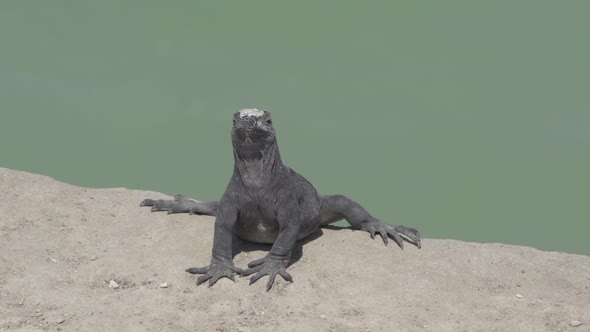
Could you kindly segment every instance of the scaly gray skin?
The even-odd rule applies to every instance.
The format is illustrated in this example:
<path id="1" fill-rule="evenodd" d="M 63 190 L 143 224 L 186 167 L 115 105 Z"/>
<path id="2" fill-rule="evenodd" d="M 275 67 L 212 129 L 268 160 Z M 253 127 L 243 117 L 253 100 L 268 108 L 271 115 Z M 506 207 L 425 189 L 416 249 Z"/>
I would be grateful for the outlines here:
<path id="1" fill-rule="evenodd" d="M 144 200 L 140 206 L 151 206 L 153 211 L 167 211 L 171 213 L 184 213 L 216 216 L 211 265 L 204 267 L 186 269 L 191 274 L 203 274 L 197 280 L 197 285 L 209 280 L 210 287 L 223 277 L 233 280 L 236 273 L 246 276 L 256 273 L 250 280 L 250 285 L 268 274 L 267 292 L 273 285 L 277 274 L 292 283 L 292 277 L 286 270 L 296 242 L 310 235 L 320 227 L 345 218 L 354 229 L 368 231 L 373 239 L 377 232 L 387 246 L 389 236 L 403 249 L 403 238 L 420 248 L 420 235 L 416 229 L 386 224 L 370 215 L 361 205 L 342 195 L 319 195 L 313 186 L 303 177 L 282 163 L 272 122 L 269 112 L 252 109 L 246 109 L 235 113 L 233 118 L 232 139 L 235 163 L 232 177 L 220 201 L 202 202 L 177 195 L 174 200 Z M 234 266 L 232 258 L 232 233 L 245 241 L 274 244 L 267 256 L 248 264 L 248 269 L 242 270 Z"/>

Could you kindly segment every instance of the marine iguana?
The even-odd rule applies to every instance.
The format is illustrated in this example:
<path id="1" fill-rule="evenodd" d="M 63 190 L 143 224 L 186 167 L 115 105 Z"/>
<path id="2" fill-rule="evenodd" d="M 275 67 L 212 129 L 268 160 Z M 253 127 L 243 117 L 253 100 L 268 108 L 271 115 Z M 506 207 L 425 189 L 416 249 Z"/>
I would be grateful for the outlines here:
<path id="1" fill-rule="evenodd" d="M 309 181 L 282 163 L 270 113 L 256 109 L 243 109 L 233 115 L 232 139 L 234 158 L 233 174 L 220 201 L 203 202 L 177 195 L 174 200 L 160 200 L 146 199 L 139 205 L 152 207 L 151 211 L 163 211 L 216 216 L 211 264 L 205 267 L 193 267 L 185 270 L 192 274 L 203 274 L 197 278 L 197 286 L 208 280 L 210 287 L 224 276 L 235 282 L 234 275 L 248 276 L 256 273 L 250 280 L 250 285 L 268 274 L 267 291 L 271 289 L 278 274 L 288 282 L 293 280 L 287 269 L 296 241 L 304 239 L 321 227 L 345 218 L 354 229 L 367 231 L 374 240 L 377 232 L 387 246 L 389 236 L 403 249 L 403 238 L 420 248 L 420 234 L 416 229 L 386 224 L 371 215 L 358 203 L 342 195 L 320 195 Z M 258 243 L 273 244 L 271 250 L 264 258 L 250 262 L 246 271 L 234 266 L 232 255 L 232 234 L 243 240 Z"/>

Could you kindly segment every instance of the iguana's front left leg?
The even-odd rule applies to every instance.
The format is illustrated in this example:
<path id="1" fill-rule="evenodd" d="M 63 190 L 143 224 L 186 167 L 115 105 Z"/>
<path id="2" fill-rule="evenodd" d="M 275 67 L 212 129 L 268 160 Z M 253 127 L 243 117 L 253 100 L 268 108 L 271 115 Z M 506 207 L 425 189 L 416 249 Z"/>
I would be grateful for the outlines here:
<path id="1" fill-rule="evenodd" d="M 292 255 L 295 246 L 299 231 L 299 224 L 291 215 L 285 220 L 281 220 L 279 215 L 279 224 L 281 228 L 279 234 L 268 255 L 261 259 L 250 262 L 247 270 L 243 271 L 242 276 L 248 276 L 256 273 L 250 280 L 249 284 L 252 284 L 264 276 L 268 275 L 269 279 L 266 286 L 268 292 L 273 286 L 276 276 L 279 275 L 288 282 L 293 282 L 292 276 L 286 270 Z"/>

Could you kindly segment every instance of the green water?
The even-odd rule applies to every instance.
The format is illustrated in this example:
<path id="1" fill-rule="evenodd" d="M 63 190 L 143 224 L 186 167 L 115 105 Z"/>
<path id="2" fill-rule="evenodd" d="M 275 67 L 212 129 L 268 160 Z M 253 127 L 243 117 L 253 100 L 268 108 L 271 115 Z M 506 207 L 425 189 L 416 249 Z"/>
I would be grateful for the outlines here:
<path id="1" fill-rule="evenodd" d="M 306 1 L 288 2 L 270 1 L 0 1 L 0 166 L 49 175 L 66 182 L 89 187 L 123 187 L 178 193 L 201 199 L 217 199 L 224 190 L 232 170 L 230 139 L 231 114 L 240 108 L 258 107 L 272 112 L 284 161 L 312 181 L 321 193 L 342 193 L 355 199 L 384 221 L 418 227 L 426 237 L 509 243 L 590 255 L 590 56 L 590 1 Z"/>

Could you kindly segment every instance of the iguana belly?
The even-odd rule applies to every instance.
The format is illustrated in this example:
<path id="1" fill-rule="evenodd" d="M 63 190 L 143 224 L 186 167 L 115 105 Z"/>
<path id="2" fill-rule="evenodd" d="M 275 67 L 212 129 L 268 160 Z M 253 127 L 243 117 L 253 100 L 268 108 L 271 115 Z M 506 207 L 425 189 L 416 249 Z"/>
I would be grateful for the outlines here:
<path id="1" fill-rule="evenodd" d="M 260 243 L 274 243 L 278 236 L 279 232 L 279 224 L 276 217 L 276 212 L 271 202 L 263 201 L 253 201 L 240 202 L 238 219 L 234 227 L 234 232 L 240 239 L 251 242 Z"/>
<path id="2" fill-rule="evenodd" d="M 268 220 L 261 218 L 246 218 L 240 217 L 234 227 L 234 231 L 239 238 L 246 241 L 258 243 L 265 243 L 270 244 L 275 242 L 279 233 L 279 225 L 277 220 Z"/>

